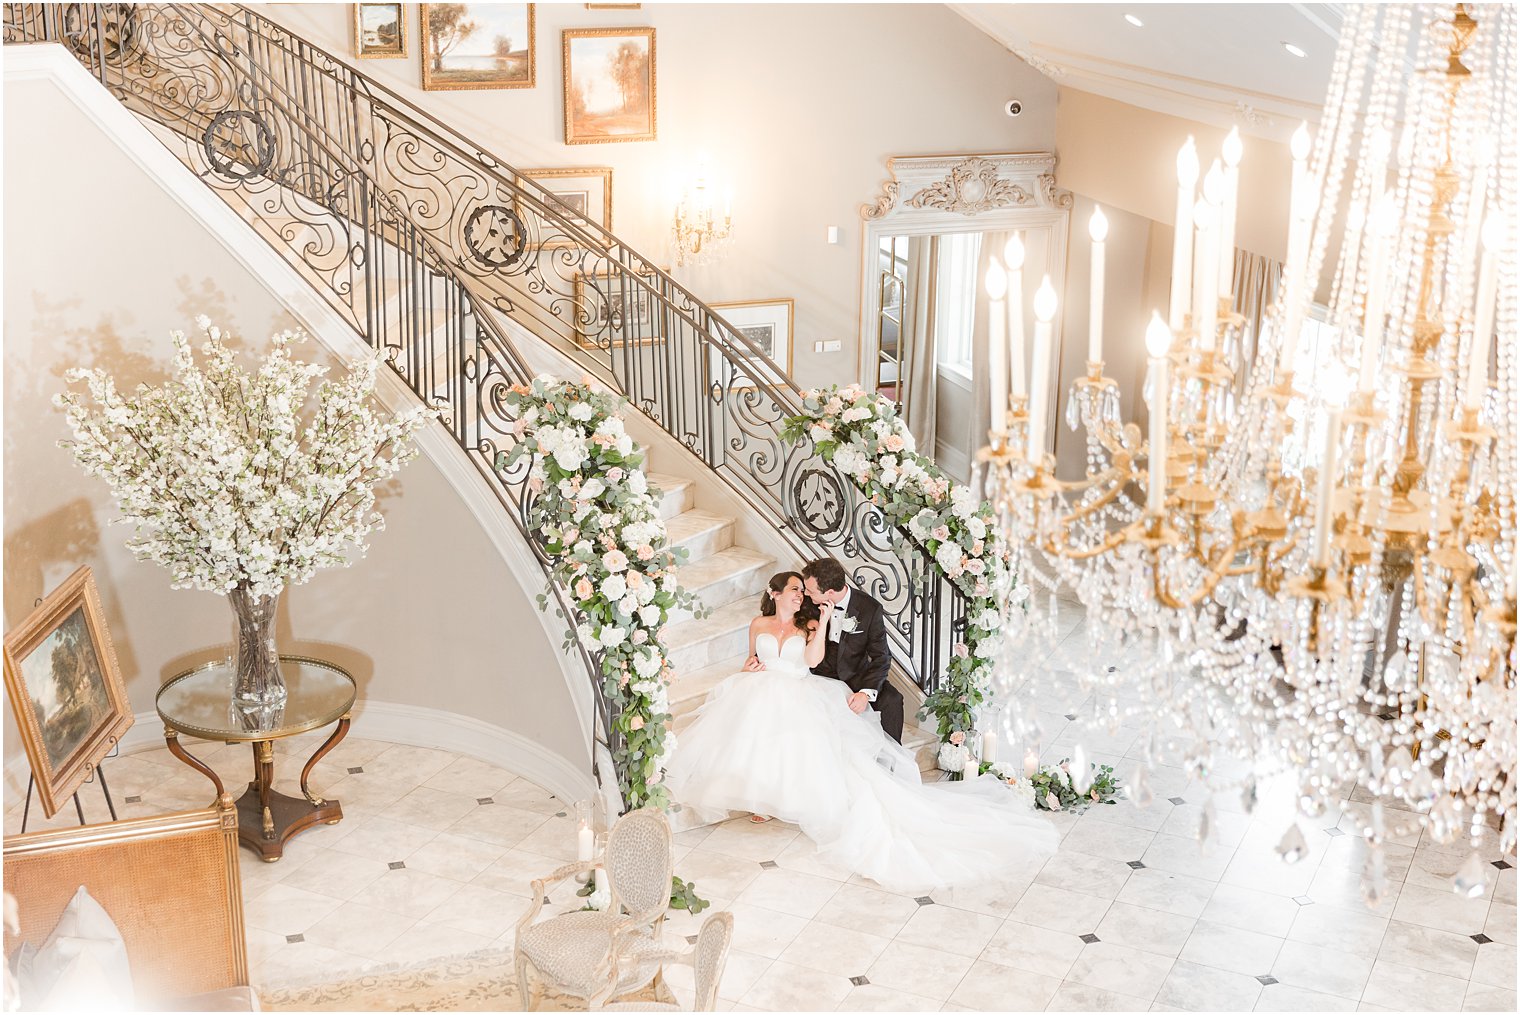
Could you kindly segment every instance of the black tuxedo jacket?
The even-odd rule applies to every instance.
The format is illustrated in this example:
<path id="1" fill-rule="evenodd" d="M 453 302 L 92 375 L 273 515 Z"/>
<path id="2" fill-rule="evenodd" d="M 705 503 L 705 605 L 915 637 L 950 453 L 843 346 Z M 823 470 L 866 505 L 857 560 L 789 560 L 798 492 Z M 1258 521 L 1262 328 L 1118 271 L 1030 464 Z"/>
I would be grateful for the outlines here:
<path id="1" fill-rule="evenodd" d="M 841 680 L 854 691 L 875 691 L 879 703 L 886 691 L 893 690 L 888 681 L 891 657 L 886 634 L 881 603 L 859 589 L 851 589 L 845 616 L 855 619 L 855 632 L 841 632 L 839 642 L 827 641 L 824 658 L 812 670 L 816 674 Z"/>

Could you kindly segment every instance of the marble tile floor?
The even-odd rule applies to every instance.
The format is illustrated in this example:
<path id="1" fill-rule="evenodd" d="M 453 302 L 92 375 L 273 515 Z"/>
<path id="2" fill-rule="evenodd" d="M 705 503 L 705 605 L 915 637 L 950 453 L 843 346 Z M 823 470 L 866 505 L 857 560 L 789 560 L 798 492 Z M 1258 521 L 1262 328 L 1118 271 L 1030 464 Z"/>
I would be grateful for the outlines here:
<path id="1" fill-rule="evenodd" d="M 810 845 L 793 826 L 736 821 L 677 834 L 677 872 L 736 918 L 736 938 L 720 993 L 723 1010 L 1516 1010 L 1515 868 L 1494 854 L 1491 894 L 1475 901 L 1456 898 L 1446 882 L 1464 855 L 1418 836 L 1388 847 L 1390 888 L 1376 909 L 1365 906 L 1358 885 L 1363 847 L 1342 829 L 1342 814 L 1312 822 L 1309 856 L 1289 867 L 1272 852 L 1292 810 L 1287 787 L 1268 785 L 1251 816 L 1218 799 L 1218 833 L 1205 849 L 1191 836 L 1207 794 L 1176 769 L 1158 765 L 1151 777 L 1158 798 L 1145 810 L 1126 802 L 1052 817 L 1063 835 L 1061 851 L 1038 869 L 1012 870 L 995 882 L 914 899 L 814 861 Z M 297 837 L 281 862 L 265 865 L 244 850 L 242 872 L 254 982 L 263 988 L 351 976 L 379 966 L 508 946 L 529 894 L 528 882 L 574 855 L 566 804 L 510 772 L 449 752 L 369 741 L 358 723 L 351 737 L 319 765 L 313 779 L 322 793 L 343 801 L 345 820 Z M 107 770 L 121 816 L 205 805 L 206 780 L 159 749 L 108 761 Z M 248 748 L 198 745 L 198 753 L 235 786 L 247 778 Z M 666 933 L 692 936 L 702 917 L 675 914 Z M 106 817 L 95 786 L 82 793 L 91 821 Z M 551 898 L 550 913 L 578 907 L 569 885 Z M 7 795 L 6 833 L 19 829 L 21 799 Z M 309 752 L 317 742 L 310 736 L 280 747 L 282 754 Z M 32 828 L 73 823 L 71 808 L 48 823 L 33 819 Z M 1112 759 L 1122 774 L 1135 764 L 1121 752 Z M 677 972 L 671 979 L 680 997 L 690 985 Z"/>

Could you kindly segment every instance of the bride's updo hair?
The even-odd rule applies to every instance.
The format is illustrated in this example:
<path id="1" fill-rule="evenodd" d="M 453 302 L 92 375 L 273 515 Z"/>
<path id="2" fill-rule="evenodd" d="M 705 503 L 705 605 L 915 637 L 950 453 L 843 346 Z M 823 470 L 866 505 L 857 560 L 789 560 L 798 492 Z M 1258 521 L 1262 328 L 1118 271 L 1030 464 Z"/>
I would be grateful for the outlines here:
<path id="1" fill-rule="evenodd" d="M 802 574 L 794 571 L 785 571 L 777 573 L 770 578 L 766 591 L 761 594 L 760 612 L 762 616 L 770 617 L 778 614 L 774 596 L 785 590 L 790 581 L 795 578 L 802 583 Z M 794 621 L 799 630 L 806 631 L 809 624 L 819 618 L 816 606 L 804 595 L 802 604 L 795 616 Z"/>

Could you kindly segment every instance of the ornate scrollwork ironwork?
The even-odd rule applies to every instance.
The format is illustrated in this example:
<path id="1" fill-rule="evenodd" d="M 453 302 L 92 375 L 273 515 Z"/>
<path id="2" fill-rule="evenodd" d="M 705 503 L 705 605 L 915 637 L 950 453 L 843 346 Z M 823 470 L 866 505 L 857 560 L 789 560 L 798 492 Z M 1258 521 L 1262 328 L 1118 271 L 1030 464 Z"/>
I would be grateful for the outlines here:
<path id="1" fill-rule="evenodd" d="M 267 175 L 275 159 L 275 135 L 258 115 L 248 110 L 227 110 L 217 114 L 202 135 L 202 143 L 207 161 L 214 172 L 230 180 L 243 181 Z"/>
<path id="2" fill-rule="evenodd" d="M 471 254 L 481 263 L 494 268 L 512 267 L 524 254 L 528 247 L 523 221 L 513 209 L 497 204 L 490 204 L 478 208 L 470 214 L 464 229 L 465 242 Z"/>

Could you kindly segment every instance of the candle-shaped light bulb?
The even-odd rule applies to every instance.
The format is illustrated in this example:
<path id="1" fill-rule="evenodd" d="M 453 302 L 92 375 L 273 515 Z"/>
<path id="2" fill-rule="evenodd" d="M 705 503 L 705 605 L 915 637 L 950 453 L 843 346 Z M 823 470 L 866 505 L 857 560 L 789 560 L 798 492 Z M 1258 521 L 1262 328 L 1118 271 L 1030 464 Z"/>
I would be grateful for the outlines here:
<path id="1" fill-rule="evenodd" d="M 1105 280 L 1105 258 L 1106 240 L 1109 224 L 1100 207 L 1095 209 L 1089 223 L 1089 234 L 1092 240 L 1089 322 L 1089 341 L 1088 362 L 1102 362 L 1103 309 Z"/>
<path id="2" fill-rule="evenodd" d="M 1306 120 L 1300 124 L 1293 134 L 1290 141 L 1290 151 L 1292 158 L 1296 161 L 1306 160 L 1310 153 L 1312 140 Z"/>
<path id="3" fill-rule="evenodd" d="M 1045 444 L 1045 427 L 1049 404 L 1052 333 L 1052 323 L 1059 302 L 1047 274 L 1045 275 L 1033 301 L 1036 320 L 1033 356 L 1030 378 L 1030 398 L 1027 458 L 1032 463 L 1039 464 L 1043 459 Z"/>
<path id="4" fill-rule="evenodd" d="M 1144 333 L 1151 374 L 1149 472 L 1147 507 L 1150 513 L 1158 514 L 1163 510 L 1165 500 L 1168 355 L 1173 337 L 1171 330 L 1156 311 Z"/>
<path id="5" fill-rule="evenodd" d="M 1028 393 L 1025 378 L 1025 338 L 1023 312 L 1023 285 L 1022 270 L 1025 259 L 1025 248 L 1020 234 L 1014 233 L 1004 247 L 1004 263 L 1008 269 L 1007 336 L 1011 377 L 1011 389 L 1013 397 L 1023 397 Z"/>
<path id="6" fill-rule="evenodd" d="M 1223 172 L 1219 159 L 1214 159 L 1203 179 L 1203 198 L 1212 205 L 1217 207 L 1222 204 L 1224 183 Z"/>
<path id="7" fill-rule="evenodd" d="M 1334 492 L 1342 411 L 1344 407 L 1348 383 L 1343 372 L 1333 367 L 1325 373 L 1321 389 L 1326 410 L 1325 441 L 1318 479 L 1315 522 L 1311 545 L 1312 565 L 1321 569 L 1329 567 L 1331 512 Z"/>
<path id="8" fill-rule="evenodd" d="M 1192 290 L 1193 228 L 1192 213 L 1194 202 L 1194 190 L 1198 175 L 1198 159 L 1194 139 L 1189 136 L 1177 155 L 1178 185 L 1169 308 L 1169 321 L 1174 332 L 1181 329 L 1188 311 Z"/>
<path id="9" fill-rule="evenodd" d="M 1224 141 L 1222 151 L 1225 167 L 1223 175 L 1223 200 L 1220 218 L 1217 293 L 1226 296 L 1232 295 L 1235 251 L 1235 230 L 1238 206 L 1239 165 L 1243 155 L 1243 146 L 1238 129 L 1234 127 Z"/>
<path id="10" fill-rule="evenodd" d="M 1208 175 L 1203 190 L 1205 196 L 1197 202 L 1194 211 L 1197 233 L 1195 244 L 1195 270 L 1193 302 L 1193 322 L 1202 350 L 1211 351 L 1215 345 L 1217 310 L 1216 288 L 1218 276 L 1217 268 L 1218 214 L 1217 204 L 1208 198 L 1211 180 L 1218 185 L 1217 162 Z"/>
<path id="11" fill-rule="evenodd" d="M 984 283 L 988 298 L 988 343 L 990 410 L 990 430 L 997 434 L 1006 433 L 1008 402 L 1008 374 L 1005 361 L 1007 352 L 1004 331 L 1007 322 L 1004 301 L 1008 287 L 1008 278 L 1002 267 L 994 260 L 989 266 L 985 276 Z"/>
<path id="12" fill-rule="evenodd" d="M 1466 407 L 1475 411 L 1481 409 L 1488 386 L 1488 363 L 1494 325 L 1497 283 L 1497 264 L 1500 254 L 1508 239 L 1507 223 L 1498 215 L 1491 215 L 1485 223 L 1482 230 L 1483 250 L 1474 315 L 1474 329 L 1464 401 Z"/>
<path id="13" fill-rule="evenodd" d="M 1243 152 L 1243 146 L 1238 127 L 1233 127 L 1222 144 L 1222 154 L 1226 167 L 1231 168 L 1239 167 Z"/>
<path id="14" fill-rule="evenodd" d="M 1384 193 L 1374 206 L 1369 223 L 1369 258 L 1367 274 L 1367 290 L 1363 321 L 1363 335 L 1358 390 L 1364 393 L 1374 392 L 1378 386 L 1377 370 L 1383 338 L 1383 309 L 1388 271 L 1388 262 L 1397 221 L 1396 209 L 1391 193 Z"/>

